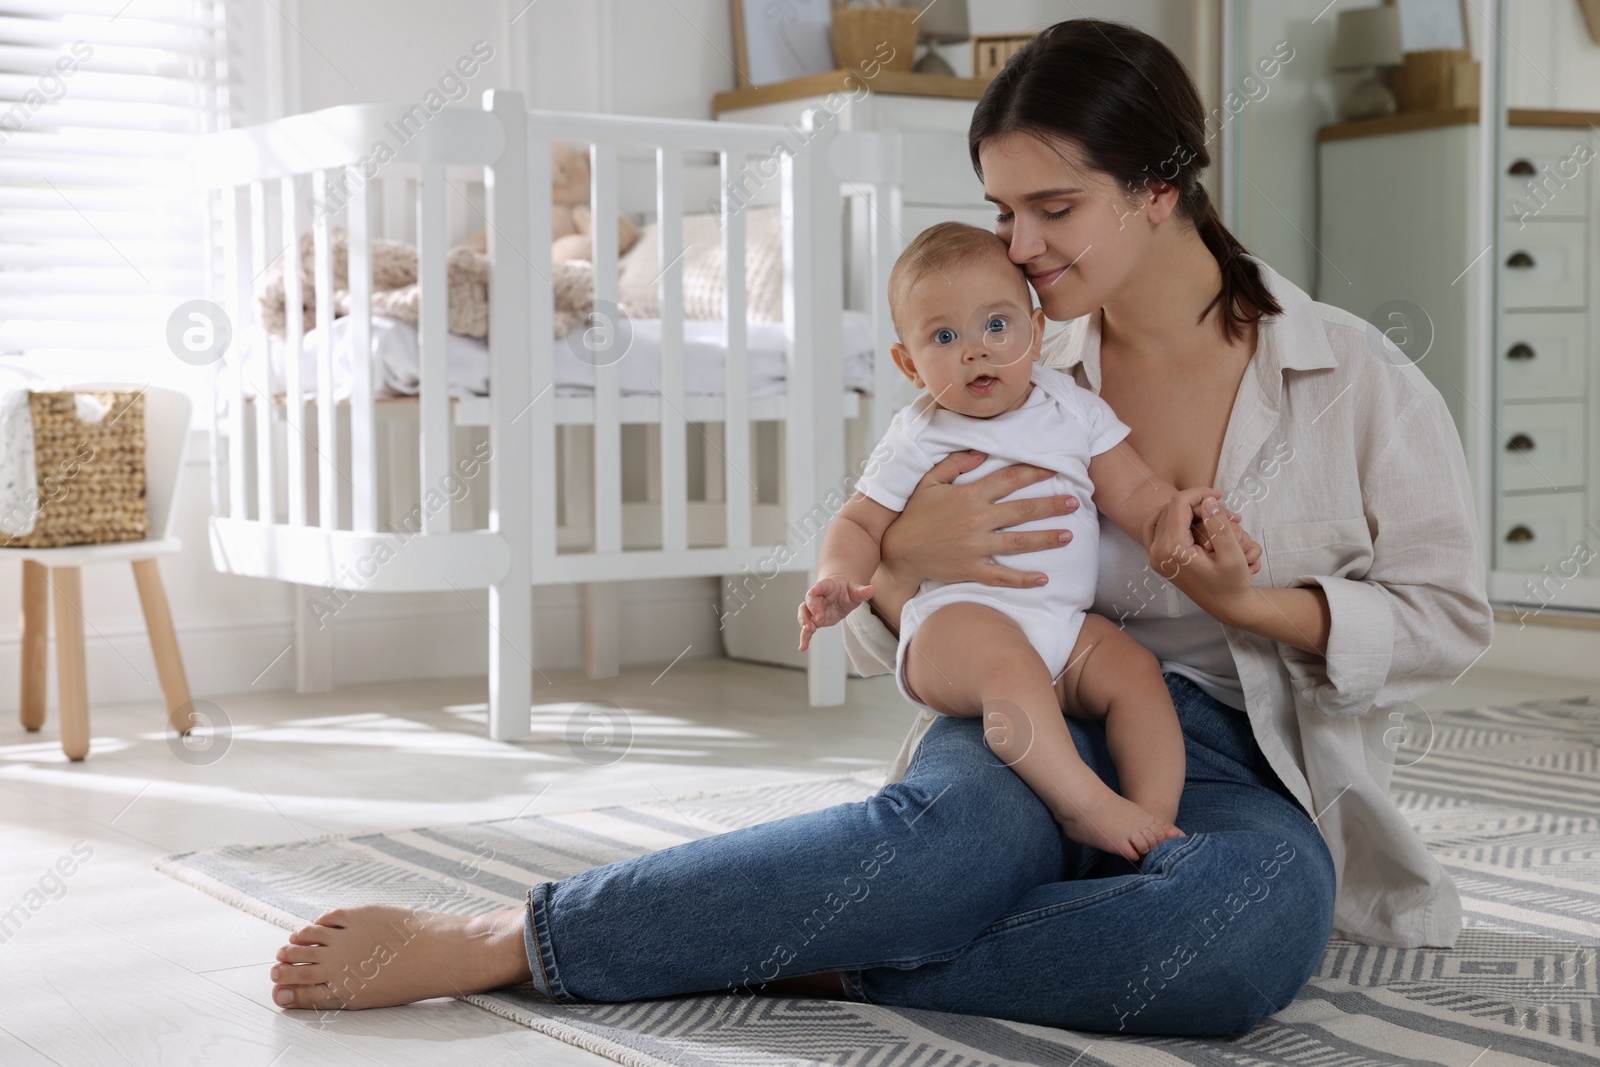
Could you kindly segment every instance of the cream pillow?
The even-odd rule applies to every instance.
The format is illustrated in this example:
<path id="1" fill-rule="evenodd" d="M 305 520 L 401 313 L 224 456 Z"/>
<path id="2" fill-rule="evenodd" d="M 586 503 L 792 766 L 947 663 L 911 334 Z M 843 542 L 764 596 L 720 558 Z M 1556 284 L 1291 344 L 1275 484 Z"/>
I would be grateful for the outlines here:
<path id="1" fill-rule="evenodd" d="M 684 214 L 682 263 L 684 318 L 692 320 L 721 320 L 725 275 L 720 217 L 717 213 Z M 780 204 L 745 209 L 747 319 L 756 322 L 780 322 L 783 317 L 783 253 Z M 661 274 L 659 224 L 651 221 L 642 228 L 638 242 L 619 261 L 618 279 L 619 305 L 637 318 L 660 318 L 659 278 Z"/>

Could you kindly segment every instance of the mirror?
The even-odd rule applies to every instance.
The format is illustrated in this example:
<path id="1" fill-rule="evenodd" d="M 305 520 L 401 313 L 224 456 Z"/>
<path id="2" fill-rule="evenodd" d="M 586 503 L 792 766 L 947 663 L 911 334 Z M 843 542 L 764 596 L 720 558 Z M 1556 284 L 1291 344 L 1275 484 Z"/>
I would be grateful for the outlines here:
<path id="1" fill-rule="evenodd" d="M 1235 0 L 1223 3 L 1222 91 L 1238 96 L 1220 129 L 1223 215 L 1244 244 L 1317 299 L 1353 312 L 1382 331 L 1390 359 L 1412 363 L 1440 390 L 1461 436 L 1478 507 L 1491 599 L 1513 620 L 1600 609 L 1600 206 L 1600 45 L 1600 4 L 1579 0 Z M 1263 78 L 1258 60 L 1278 56 L 1276 75 Z M 1397 24 L 1403 53 L 1396 64 L 1391 36 Z"/>

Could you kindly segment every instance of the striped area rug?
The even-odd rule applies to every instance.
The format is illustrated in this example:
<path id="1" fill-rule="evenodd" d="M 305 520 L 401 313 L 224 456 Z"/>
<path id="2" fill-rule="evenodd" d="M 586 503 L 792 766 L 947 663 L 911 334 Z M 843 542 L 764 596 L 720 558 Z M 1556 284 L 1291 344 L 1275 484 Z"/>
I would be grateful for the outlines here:
<path id="1" fill-rule="evenodd" d="M 1578 699 L 1434 713 L 1416 759 L 1397 753 L 1392 796 L 1456 880 L 1466 905 L 1467 925 L 1453 950 L 1381 948 L 1334 939 L 1318 972 L 1294 1003 L 1238 1038 L 1127 1037 L 1069 1031 L 986 1018 L 813 999 L 696 995 L 611 1005 L 552 1005 L 524 988 L 467 998 L 478 1006 L 622 1063 L 647 1067 L 844 1064 L 878 1067 L 974 1067 L 1016 1064 L 1138 1067 L 1175 1065 L 1347 1067 L 1392 1064 L 1462 1067 L 1600 1064 L 1600 702 Z M 870 796 L 881 786 L 882 770 L 624 806 L 260 847 L 232 847 L 165 857 L 159 870 L 285 928 L 302 925 L 331 907 L 372 901 L 468 914 L 522 904 L 525 886 L 695 838 Z"/>

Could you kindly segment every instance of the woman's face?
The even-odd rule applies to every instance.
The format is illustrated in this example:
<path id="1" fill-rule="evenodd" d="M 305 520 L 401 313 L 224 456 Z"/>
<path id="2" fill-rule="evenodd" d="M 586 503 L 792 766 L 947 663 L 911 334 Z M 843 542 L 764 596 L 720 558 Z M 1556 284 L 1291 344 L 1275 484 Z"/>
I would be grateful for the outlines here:
<path id="1" fill-rule="evenodd" d="M 1149 191 L 1133 195 L 1112 176 L 1086 167 L 1076 146 L 1064 141 L 1060 152 L 1032 134 L 1015 132 L 985 140 L 979 151 L 986 198 L 998 208 L 994 232 L 1009 245 L 1010 260 L 1024 267 L 1047 318 L 1060 322 L 1092 312 L 1112 301 L 1133 275 L 1152 238 L 1150 225 L 1163 210 L 1152 211 Z"/>

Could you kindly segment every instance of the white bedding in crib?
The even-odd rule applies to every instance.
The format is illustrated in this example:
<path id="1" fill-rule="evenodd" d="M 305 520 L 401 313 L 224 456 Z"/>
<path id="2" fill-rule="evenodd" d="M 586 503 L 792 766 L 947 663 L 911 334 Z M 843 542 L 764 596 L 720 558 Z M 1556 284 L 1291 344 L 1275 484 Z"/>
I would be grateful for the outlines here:
<path id="1" fill-rule="evenodd" d="M 372 378 L 376 396 L 415 396 L 420 386 L 418 334 L 414 326 L 376 314 L 372 319 Z M 684 391 L 690 395 L 721 395 L 725 389 L 722 321 L 685 320 L 684 327 Z M 659 395 L 661 362 L 661 319 L 640 319 L 631 321 L 632 338 L 623 356 L 614 363 L 623 395 Z M 787 374 L 783 323 L 753 322 L 747 324 L 747 375 L 752 398 L 783 394 Z M 490 359 L 486 342 L 448 333 L 446 348 L 447 375 L 452 396 L 488 395 Z M 873 355 L 870 318 L 865 312 L 846 310 L 842 321 L 843 377 L 846 388 L 869 390 L 872 383 Z M 575 330 L 553 350 L 556 395 L 585 396 L 592 394 L 595 375 L 594 357 L 582 344 L 582 330 Z M 244 346 L 245 391 L 254 396 L 264 383 L 263 349 L 269 351 L 270 390 L 274 396 L 285 393 L 285 342 L 272 336 L 269 345 L 262 345 L 265 335 L 256 330 Z M 352 390 L 351 318 L 335 319 L 332 329 L 335 397 L 347 400 Z M 304 395 L 315 396 L 318 331 L 306 334 L 300 355 Z"/>

